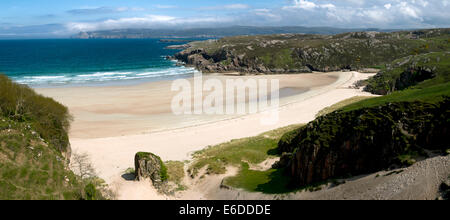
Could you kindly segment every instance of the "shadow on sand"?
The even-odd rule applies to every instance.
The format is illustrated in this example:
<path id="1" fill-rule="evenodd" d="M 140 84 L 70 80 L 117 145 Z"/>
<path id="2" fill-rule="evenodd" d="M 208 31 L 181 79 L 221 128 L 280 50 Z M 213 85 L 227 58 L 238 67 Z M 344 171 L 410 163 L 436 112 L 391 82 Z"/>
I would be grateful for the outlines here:
<path id="1" fill-rule="evenodd" d="M 125 173 L 127 174 L 123 174 L 121 177 L 127 181 L 134 181 L 136 178 L 134 174 L 130 173 Z"/>

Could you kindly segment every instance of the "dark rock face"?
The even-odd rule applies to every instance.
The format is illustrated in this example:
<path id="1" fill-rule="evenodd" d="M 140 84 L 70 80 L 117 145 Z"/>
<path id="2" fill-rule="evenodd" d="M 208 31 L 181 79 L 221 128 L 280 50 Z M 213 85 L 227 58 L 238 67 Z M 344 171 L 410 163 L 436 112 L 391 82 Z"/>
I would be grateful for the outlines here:
<path id="1" fill-rule="evenodd" d="M 395 90 L 402 90 L 415 85 L 418 83 L 435 77 L 435 75 L 431 69 L 427 68 L 417 67 L 419 68 L 411 68 L 401 74 L 399 78 L 396 80 L 395 85 Z"/>
<path id="2" fill-rule="evenodd" d="M 320 117 L 299 130 L 286 134 L 279 143 L 279 152 L 294 153 L 288 163 L 284 162 L 292 177 L 295 185 L 302 186 L 344 176 L 371 173 L 388 168 L 394 164 L 402 165 L 400 155 L 417 155 L 424 154 L 424 149 L 435 150 L 444 150 L 448 148 L 446 138 L 450 135 L 448 120 L 449 116 L 450 98 L 446 97 L 444 101 L 437 104 L 432 104 L 420 102 L 410 102 L 394 103 L 378 107 L 368 108 L 347 112 L 336 112 Z"/>
<path id="3" fill-rule="evenodd" d="M 248 59 L 245 54 L 235 55 L 231 52 L 223 49 L 213 54 L 209 54 L 201 49 L 196 50 L 191 50 L 193 51 L 186 50 L 179 53 L 175 54 L 174 58 L 183 62 L 190 66 L 196 67 L 198 69 L 204 72 L 210 73 L 213 72 L 231 72 L 254 73 L 277 74 L 302 73 L 310 73 L 313 71 L 307 66 L 302 66 L 294 68 L 271 68 L 261 63 L 258 63 L 256 60 Z"/>
<path id="4" fill-rule="evenodd" d="M 367 86 L 363 89 L 374 94 L 384 95 L 418 85 L 420 85 L 423 81 L 426 85 L 428 79 L 428 84 L 435 82 L 446 82 L 450 81 L 449 67 L 450 59 L 450 54 L 447 52 L 434 52 L 419 55 L 403 57 L 389 64 L 386 64 L 385 68 L 379 72 L 373 77 L 363 83 Z"/>
<path id="5" fill-rule="evenodd" d="M 142 152 L 138 152 L 135 156 L 135 176 L 137 180 L 150 179 L 156 188 L 160 188 L 167 179 L 167 170 L 162 160 L 158 156 L 151 153 Z"/>
<path id="6" fill-rule="evenodd" d="M 374 82 L 369 84 L 364 88 L 364 91 L 370 92 L 374 94 L 385 95 L 391 93 L 395 91 L 402 90 L 415 85 L 426 80 L 436 77 L 435 73 L 432 69 L 425 67 L 411 67 L 401 73 L 397 78 L 388 79 L 384 76 L 385 72 L 384 71 L 380 72 L 369 81 Z"/>
<path id="7" fill-rule="evenodd" d="M 443 182 L 440 186 L 440 192 L 443 200 L 450 200 L 450 186 L 445 182 Z M 450 178 L 449 179 L 450 181 Z M 448 183 L 448 180 L 447 181 Z"/>

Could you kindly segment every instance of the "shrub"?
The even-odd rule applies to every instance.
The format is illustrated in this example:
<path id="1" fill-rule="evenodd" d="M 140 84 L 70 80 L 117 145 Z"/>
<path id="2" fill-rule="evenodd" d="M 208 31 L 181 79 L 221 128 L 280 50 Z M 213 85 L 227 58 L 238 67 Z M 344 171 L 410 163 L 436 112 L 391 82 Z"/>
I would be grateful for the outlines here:
<path id="1" fill-rule="evenodd" d="M 61 152 L 65 152 L 69 144 L 68 132 L 70 125 L 71 117 L 67 108 L 61 104 L 51 99 L 38 94 L 27 86 L 18 84 L 13 82 L 7 77 L 3 75 L 0 75 L 0 115 L 19 122 L 28 122 L 41 136 L 41 137 L 54 146 Z"/>
<path id="2" fill-rule="evenodd" d="M 84 189 L 86 196 L 86 200 L 96 200 L 97 198 L 97 191 L 95 187 L 92 183 L 90 183 L 86 185 Z"/>

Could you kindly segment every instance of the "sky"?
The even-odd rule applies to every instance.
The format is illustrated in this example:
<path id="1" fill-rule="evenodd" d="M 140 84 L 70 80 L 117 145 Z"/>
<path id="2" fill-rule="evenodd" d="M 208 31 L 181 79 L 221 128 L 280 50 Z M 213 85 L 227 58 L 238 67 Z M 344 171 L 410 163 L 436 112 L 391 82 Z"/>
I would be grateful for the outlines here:
<path id="1" fill-rule="evenodd" d="M 243 25 L 256 26 L 320 26 L 350 28 L 373 28 L 396 29 L 450 27 L 450 0 L 300 0 L 182 0 L 49 0 L 0 0 L 0 37 L 11 36 L 69 36 L 84 31 L 88 31 L 130 28 L 167 28 L 174 29 L 187 28 Z"/>

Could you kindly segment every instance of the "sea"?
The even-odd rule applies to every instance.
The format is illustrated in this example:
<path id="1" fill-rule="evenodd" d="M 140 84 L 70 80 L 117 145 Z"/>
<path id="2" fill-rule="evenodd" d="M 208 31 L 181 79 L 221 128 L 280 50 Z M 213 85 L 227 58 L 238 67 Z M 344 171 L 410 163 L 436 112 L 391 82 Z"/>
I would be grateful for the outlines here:
<path id="1" fill-rule="evenodd" d="M 166 47 L 174 44 L 156 39 L 92 39 L 88 40 L 78 39 L 46 39 L 44 40 L 0 40 L 0 73 L 6 75 L 16 82 L 34 87 L 84 86 L 97 86 L 117 84 L 134 84 L 149 81 L 169 80 L 193 76 L 195 69 L 176 65 L 176 61 L 166 59 L 166 56 L 176 54 L 179 50 L 166 49 Z"/>

